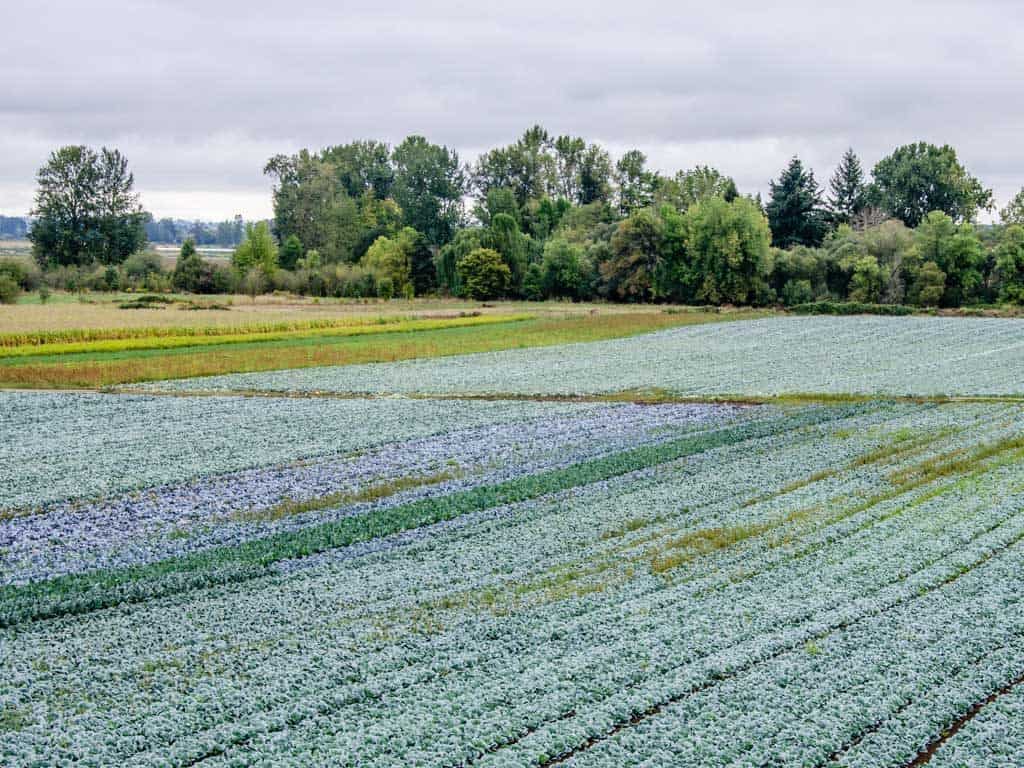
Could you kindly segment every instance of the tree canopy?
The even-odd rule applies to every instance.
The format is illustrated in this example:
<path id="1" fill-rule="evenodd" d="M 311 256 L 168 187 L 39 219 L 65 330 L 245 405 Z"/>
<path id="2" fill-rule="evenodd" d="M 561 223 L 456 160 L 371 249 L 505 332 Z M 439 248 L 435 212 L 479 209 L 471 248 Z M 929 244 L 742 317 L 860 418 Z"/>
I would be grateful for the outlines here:
<path id="1" fill-rule="evenodd" d="M 972 221 L 979 210 L 991 210 L 993 203 L 992 192 L 982 186 L 981 182 L 969 173 L 959 161 L 954 149 L 950 145 L 937 146 L 923 141 L 898 147 L 893 153 L 879 161 L 874 168 L 871 195 L 875 203 L 891 215 L 902 220 L 908 227 L 916 228 L 931 211 L 941 211 L 957 223 Z"/>
<path id="2" fill-rule="evenodd" d="M 134 177 L 128 169 L 127 159 L 117 150 L 104 147 L 98 152 L 86 146 L 64 146 L 51 154 L 47 162 L 38 172 L 35 205 L 32 213 L 35 219 L 29 235 L 37 259 L 42 266 L 57 265 L 119 264 L 145 244 L 145 215 L 134 190 Z"/>

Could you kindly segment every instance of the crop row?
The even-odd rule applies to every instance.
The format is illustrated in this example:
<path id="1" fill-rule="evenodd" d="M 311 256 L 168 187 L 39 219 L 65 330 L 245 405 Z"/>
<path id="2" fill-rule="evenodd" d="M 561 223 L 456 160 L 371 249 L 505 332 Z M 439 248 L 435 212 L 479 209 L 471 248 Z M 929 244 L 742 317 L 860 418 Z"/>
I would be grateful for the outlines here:
<path id="1" fill-rule="evenodd" d="M 1009 405 L 881 406 L 803 410 L 741 440 L 724 440 L 616 475 L 579 473 L 577 482 L 540 498 L 492 497 L 507 511 L 360 558 L 319 561 L 312 567 L 97 612 L 3 629 L 0 694 L 13 724 L 1 749 L 10 764 L 157 765 L 326 765 L 521 765 L 567 759 L 586 765 L 762 765 L 774 755 L 781 764 L 902 765 L 960 714 L 958 702 L 974 702 L 1011 679 L 1020 653 L 1024 475 L 1014 442 L 1024 428 L 1019 410 Z M 652 567 L 668 550 L 688 554 L 665 572 Z M 701 435 L 766 426 L 758 421 Z"/>
<path id="2" fill-rule="evenodd" d="M 0 626 L 41 618 L 101 609 L 125 602 L 134 602 L 215 584 L 244 581 L 264 574 L 269 566 L 282 560 L 304 557 L 444 521 L 479 510 L 525 501 L 633 472 L 719 447 L 838 417 L 832 410 L 809 408 L 792 416 L 763 422 L 753 421 L 646 446 L 642 446 L 493 484 L 482 485 L 440 496 L 434 496 L 286 531 L 228 546 L 219 546 L 149 564 L 62 576 L 33 584 L 0 588 Z"/>
<path id="3" fill-rule="evenodd" d="M 363 450 L 393 442 L 453 432 L 462 429 L 582 412 L 595 408 L 586 404 L 464 401 L 428 402 L 389 399 L 316 401 L 281 398 L 191 398 L 27 392 L 0 392 L 0 466 L 9 468 L 0 487 L 0 513 L 75 498 L 91 498 L 246 469 Z"/>
<path id="4" fill-rule="evenodd" d="M 758 396 L 801 392 L 912 395 L 1024 394 L 1018 372 L 1024 365 L 1024 320 L 927 317 L 868 317 L 840 318 L 804 316 L 691 326 L 628 338 L 580 345 L 516 350 L 382 364 L 301 369 L 167 382 L 159 386 L 177 390 L 201 389 L 391 393 L 594 394 L 655 387 L 690 395 L 735 395 Z"/>
<path id="5" fill-rule="evenodd" d="M 628 404 L 549 412 L 545 417 L 527 417 L 533 409 L 523 409 L 524 419 L 451 430 L 446 433 L 390 443 L 353 454 L 330 455 L 300 462 L 227 473 L 121 494 L 90 502 L 78 500 L 53 504 L 36 513 L 18 515 L 0 523 L 0 584 L 33 581 L 86 570 L 141 564 L 218 545 L 232 545 L 258 537 L 431 496 L 444 495 L 482 485 L 490 485 L 641 445 L 659 443 L 735 419 L 756 417 L 754 411 L 723 406 L 669 405 L 652 408 Z"/>
<path id="6" fill-rule="evenodd" d="M 253 322 L 233 325 L 187 326 L 112 327 L 104 328 L 66 328 L 60 330 L 0 333 L 0 347 L 7 348 L 34 345 L 44 345 L 107 340 L 197 336 L 198 337 L 302 331 L 370 325 L 394 324 L 416 319 L 412 316 L 395 316 L 327 318 L 303 320 L 268 322 Z M 430 319 L 454 319 L 454 317 L 435 317 Z"/>
<path id="7" fill-rule="evenodd" d="M 21 358 L 51 355 L 121 352 L 134 350 L 169 349 L 200 346 L 204 347 L 257 342 L 356 336 L 477 326 L 520 321 L 530 319 L 530 315 L 491 315 L 448 318 L 418 319 L 380 319 L 376 322 L 328 321 L 324 320 L 282 324 L 282 328 L 237 329 L 218 327 L 176 329 L 190 332 L 178 334 L 167 333 L 167 329 L 159 329 L 159 334 L 138 334 L 139 329 L 119 329 L 130 333 L 122 337 L 112 338 L 101 338 L 76 341 L 63 341 L 33 342 L 5 345 L 0 336 L 0 359 Z"/>

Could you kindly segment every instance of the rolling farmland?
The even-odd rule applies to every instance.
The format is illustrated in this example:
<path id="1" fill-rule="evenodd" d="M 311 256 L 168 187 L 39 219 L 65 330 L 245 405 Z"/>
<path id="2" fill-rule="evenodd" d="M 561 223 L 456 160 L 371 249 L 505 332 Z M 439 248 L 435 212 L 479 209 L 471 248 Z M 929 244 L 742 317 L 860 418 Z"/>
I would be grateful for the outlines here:
<path id="1" fill-rule="evenodd" d="M 111 392 L 0 392 L 0 465 L 9 467 L 0 488 L 0 760 L 9 765 L 712 766 L 1015 766 L 1024 738 L 1024 391 L 1019 375 L 1024 324 L 1009 319 L 783 317 L 697 325 L 628 338 L 397 362 L 271 371 L 128 385 Z"/>

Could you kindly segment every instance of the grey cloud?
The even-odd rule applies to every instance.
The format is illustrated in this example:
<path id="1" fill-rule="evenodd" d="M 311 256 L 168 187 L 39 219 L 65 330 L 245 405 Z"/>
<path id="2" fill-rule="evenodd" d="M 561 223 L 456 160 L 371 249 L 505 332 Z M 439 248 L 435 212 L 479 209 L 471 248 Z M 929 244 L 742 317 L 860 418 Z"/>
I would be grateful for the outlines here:
<path id="1" fill-rule="evenodd" d="M 1024 106 L 1019 98 L 1024 52 L 1018 33 L 1024 14 L 1016 2 L 863 2 L 856 5 L 803 2 L 706 4 L 635 1 L 608 8 L 592 2 L 459 3 L 449 2 L 150 2 L 117 1 L 32 3 L 15 0 L 0 13 L 0 78 L 0 210 L 11 214 L 29 208 L 33 174 L 52 148 L 67 142 L 117 145 L 128 154 L 145 201 L 160 215 L 200 210 L 207 199 L 210 217 L 269 213 L 269 183 L 260 172 L 269 154 L 375 136 L 393 143 L 414 132 L 457 148 L 466 160 L 484 148 L 509 142 L 533 122 L 603 142 L 617 150 L 638 145 L 663 172 L 698 162 L 716 163 L 750 191 L 764 191 L 789 156 L 800 153 L 824 182 L 845 146 L 854 145 L 868 166 L 898 144 L 920 138 L 955 144 L 967 165 L 1005 200 L 1024 183 Z"/>

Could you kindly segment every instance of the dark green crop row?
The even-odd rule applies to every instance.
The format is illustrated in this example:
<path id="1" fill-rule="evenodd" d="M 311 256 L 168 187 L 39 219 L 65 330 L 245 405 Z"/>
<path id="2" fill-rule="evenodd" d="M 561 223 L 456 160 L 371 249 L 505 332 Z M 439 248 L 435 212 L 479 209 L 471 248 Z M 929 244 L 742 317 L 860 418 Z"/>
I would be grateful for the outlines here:
<path id="1" fill-rule="evenodd" d="M 305 557 L 451 519 L 472 512 L 533 499 L 662 464 L 719 447 L 845 417 L 861 411 L 862 405 L 848 405 L 836 408 L 814 407 L 767 419 L 757 420 L 663 443 L 626 450 L 566 467 L 437 497 L 433 497 L 312 526 L 296 531 L 282 532 L 234 546 L 224 546 L 140 566 L 64 576 L 44 582 L 0 588 L 0 627 L 29 621 L 83 613 L 175 594 L 188 590 L 248 580 L 271 573 L 270 566 L 279 561 Z"/>

